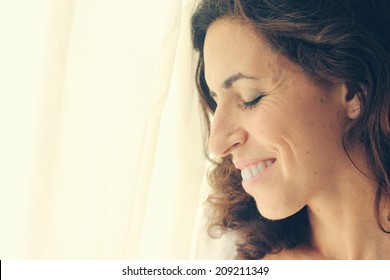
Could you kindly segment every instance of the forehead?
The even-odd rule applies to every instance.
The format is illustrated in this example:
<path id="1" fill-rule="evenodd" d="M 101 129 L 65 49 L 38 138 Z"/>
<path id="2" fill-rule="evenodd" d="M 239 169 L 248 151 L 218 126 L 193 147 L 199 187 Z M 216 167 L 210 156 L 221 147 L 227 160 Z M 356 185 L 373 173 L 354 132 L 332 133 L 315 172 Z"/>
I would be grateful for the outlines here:
<path id="1" fill-rule="evenodd" d="M 209 87 L 216 88 L 227 77 L 238 72 L 257 76 L 264 78 L 274 75 L 278 71 L 278 67 L 280 63 L 280 55 L 273 51 L 266 40 L 250 25 L 237 20 L 223 19 L 219 19 L 210 26 L 207 32 L 205 40 L 204 49 L 205 77 Z"/>

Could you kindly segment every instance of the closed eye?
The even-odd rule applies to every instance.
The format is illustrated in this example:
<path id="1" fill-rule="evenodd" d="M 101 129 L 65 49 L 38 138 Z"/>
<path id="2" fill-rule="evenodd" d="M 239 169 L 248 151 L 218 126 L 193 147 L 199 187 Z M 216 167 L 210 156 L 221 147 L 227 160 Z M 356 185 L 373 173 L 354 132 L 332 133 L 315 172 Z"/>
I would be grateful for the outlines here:
<path id="1" fill-rule="evenodd" d="M 251 99 L 252 100 L 247 102 L 243 100 L 242 101 L 242 105 L 244 109 L 253 109 L 258 103 L 265 95 L 264 93 L 258 93 L 254 95 L 255 96 Z"/>

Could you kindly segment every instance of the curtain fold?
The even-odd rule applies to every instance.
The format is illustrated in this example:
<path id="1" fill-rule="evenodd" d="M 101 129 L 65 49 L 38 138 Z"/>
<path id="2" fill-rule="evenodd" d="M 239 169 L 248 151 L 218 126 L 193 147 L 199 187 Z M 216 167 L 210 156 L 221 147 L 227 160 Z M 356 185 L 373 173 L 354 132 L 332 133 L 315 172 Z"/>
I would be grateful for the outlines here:
<path id="1" fill-rule="evenodd" d="M 0 123 L 1 127 L 0 164 L 0 258 L 4 259 L 187 259 L 218 258 L 222 255 L 209 254 L 215 241 L 206 236 L 204 201 L 208 188 L 204 175 L 206 171 L 201 120 L 194 80 L 195 58 L 191 47 L 189 22 L 195 4 L 193 0 L 160 1 L 156 0 L 135 1 L 129 0 L 0 0 Z M 229 252 L 226 248 L 216 247 L 224 254 Z"/>
<path id="2" fill-rule="evenodd" d="M 144 1 L 122 0 L 0 0 L 0 174 L 0 259 L 210 259 L 231 257 L 234 242 L 210 239 L 207 234 L 207 209 L 205 202 L 209 189 L 205 175 L 207 168 L 205 159 L 202 121 L 194 79 L 196 58 L 191 46 L 190 33 L 190 17 L 196 4 L 196 0 Z"/>

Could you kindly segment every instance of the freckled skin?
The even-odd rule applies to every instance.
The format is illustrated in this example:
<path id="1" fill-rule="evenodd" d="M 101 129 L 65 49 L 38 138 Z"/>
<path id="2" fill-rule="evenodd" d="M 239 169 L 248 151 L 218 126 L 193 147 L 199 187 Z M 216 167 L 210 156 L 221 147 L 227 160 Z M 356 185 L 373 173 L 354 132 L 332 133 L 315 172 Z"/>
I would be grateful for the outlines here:
<path id="1" fill-rule="evenodd" d="M 273 219 L 285 218 L 295 213 L 314 199 L 325 192 L 331 192 L 342 178 L 342 170 L 349 164 L 342 145 L 342 135 L 346 125 L 343 103 L 343 91 L 341 87 L 320 85 L 308 77 L 301 68 L 273 51 L 265 40 L 258 35 L 249 25 L 222 19 L 213 23 L 207 32 L 204 49 L 205 75 L 209 88 L 216 93 L 218 106 L 212 124 L 209 149 L 213 154 L 221 156 L 232 154 L 233 160 L 275 158 L 276 161 L 266 176 L 254 187 L 247 192 L 255 198 L 259 210 L 264 216 Z M 237 80 L 229 90 L 220 86 L 226 78 L 238 72 L 260 78 L 256 80 Z M 247 102 L 253 92 L 265 92 L 266 94 L 254 108 L 244 110 L 241 105 L 243 100 Z"/>

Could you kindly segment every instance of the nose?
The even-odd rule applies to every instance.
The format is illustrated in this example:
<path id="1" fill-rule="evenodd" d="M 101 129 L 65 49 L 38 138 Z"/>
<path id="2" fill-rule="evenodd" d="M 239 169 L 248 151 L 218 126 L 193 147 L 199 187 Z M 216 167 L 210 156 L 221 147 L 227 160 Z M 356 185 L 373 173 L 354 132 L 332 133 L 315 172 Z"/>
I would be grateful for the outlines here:
<path id="1" fill-rule="evenodd" d="M 240 124 L 239 115 L 235 114 L 233 110 L 227 110 L 230 108 L 224 108 L 218 105 L 218 106 L 214 114 L 214 117 L 212 121 L 210 134 L 209 141 L 209 151 L 213 154 L 217 156 L 222 157 L 229 155 L 235 149 L 241 145 L 245 142 L 247 138 L 247 134 L 243 127 Z"/>

